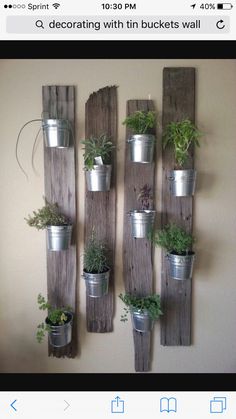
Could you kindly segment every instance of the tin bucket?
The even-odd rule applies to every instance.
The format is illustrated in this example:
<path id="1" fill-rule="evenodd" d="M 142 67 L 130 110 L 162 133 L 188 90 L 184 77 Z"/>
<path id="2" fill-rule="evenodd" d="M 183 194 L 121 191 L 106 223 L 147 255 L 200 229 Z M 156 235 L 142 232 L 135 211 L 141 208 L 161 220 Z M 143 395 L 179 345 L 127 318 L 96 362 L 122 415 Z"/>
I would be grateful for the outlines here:
<path id="1" fill-rule="evenodd" d="M 139 311 L 141 310 L 131 309 L 131 318 L 133 327 L 136 331 L 144 333 L 146 332 L 150 332 L 152 329 L 154 325 L 154 320 L 152 319 L 151 318 L 147 310 L 142 311 L 144 312 Z"/>
<path id="2" fill-rule="evenodd" d="M 65 324 L 57 326 L 53 325 L 49 322 L 48 318 L 46 318 L 45 323 L 50 326 L 50 330 L 49 334 L 48 332 L 50 345 L 54 347 L 62 347 L 67 345 L 71 342 L 72 336 L 72 330 L 73 314 L 69 312 L 65 312 L 66 315 L 68 315 L 68 320 Z"/>
<path id="3" fill-rule="evenodd" d="M 194 253 L 191 253 L 185 256 L 176 255 L 169 252 L 166 256 L 168 263 L 169 272 L 169 276 L 173 279 L 180 280 L 184 280 L 191 279 L 192 277 L 193 270 L 193 266 L 195 255 Z"/>
<path id="4" fill-rule="evenodd" d="M 46 147 L 51 147 L 64 148 L 69 147 L 70 139 L 71 126 L 69 121 L 65 119 L 44 119 L 42 123 L 42 126 L 45 144 Z"/>
<path id="5" fill-rule="evenodd" d="M 94 165 L 93 169 L 91 170 L 85 169 L 86 178 L 87 186 L 88 191 L 96 192 L 100 191 L 103 192 L 108 191 L 110 190 L 111 176 L 111 165 Z"/>
<path id="6" fill-rule="evenodd" d="M 129 214 L 131 218 L 131 222 L 132 236 L 135 238 L 148 238 L 148 235 L 152 229 L 154 224 L 155 214 L 156 210 L 133 210 L 128 213 Z"/>
<path id="7" fill-rule="evenodd" d="M 109 270 L 103 273 L 96 274 L 90 273 L 83 271 L 83 276 L 85 280 L 87 294 L 89 297 L 96 298 L 102 297 L 108 293 L 108 289 L 110 273 L 110 268 Z"/>
<path id="8" fill-rule="evenodd" d="M 186 170 L 174 170 L 170 171 L 170 175 L 169 177 L 171 193 L 174 196 L 190 196 L 194 195 L 195 188 L 196 182 L 196 174 L 197 174 L 196 170 L 192 169 L 188 169 Z"/>
<path id="9" fill-rule="evenodd" d="M 57 251 L 66 250 L 69 248 L 71 240 L 72 230 L 72 225 L 65 225 L 63 226 L 47 226 L 47 240 L 48 250 L 53 251 Z"/>
<path id="10" fill-rule="evenodd" d="M 130 149 L 130 159 L 132 162 L 145 163 L 151 163 L 153 162 L 153 158 L 155 141 L 155 136 L 150 134 L 141 134 L 139 135 L 134 135 L 130 137 L 127 141 L 129 143 Z"/>

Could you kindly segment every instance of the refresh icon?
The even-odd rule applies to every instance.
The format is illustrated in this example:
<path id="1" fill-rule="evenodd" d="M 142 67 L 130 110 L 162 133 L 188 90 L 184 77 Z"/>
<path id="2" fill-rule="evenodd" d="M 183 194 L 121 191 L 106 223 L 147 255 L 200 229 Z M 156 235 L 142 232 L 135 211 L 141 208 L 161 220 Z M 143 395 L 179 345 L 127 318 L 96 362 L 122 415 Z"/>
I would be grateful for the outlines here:
<path id="1" fill-rule="evenodd" d="M 224 20 L 220 19 L 222 20 L 217 21 L 216 23 L 216 27 L 221 30 L 222 29 L 226 28 L 225 27 Z"/>

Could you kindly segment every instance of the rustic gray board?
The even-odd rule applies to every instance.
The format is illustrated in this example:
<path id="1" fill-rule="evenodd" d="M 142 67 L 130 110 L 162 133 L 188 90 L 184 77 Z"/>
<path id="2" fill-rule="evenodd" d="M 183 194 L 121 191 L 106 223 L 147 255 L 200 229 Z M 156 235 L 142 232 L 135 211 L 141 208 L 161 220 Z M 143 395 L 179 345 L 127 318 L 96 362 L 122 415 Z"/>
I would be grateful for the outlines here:
<path id="1" fill-rule="evenodd" d="M 91 235 L 93 227 L 94 227 L 97 238 L 106 244 L 109 254 L 111 271 L 109 283 L 109 291 L 107 295 L 100 298 L 92 298 L 86 295 L 86 311 L 87 331 L 99 333 L 112 332 L 113 328 L 114 283 L 115 249 L 116 229 L 115 231 L 116 215 L 116 153 L 114 149 L 112 156 L 112 164 L 111 187 L 110 191 L 106 192 L 92 192 L 88 191 L 86 185 L 85 206 L 85 247 Z M 115 146 L 117 142 L 117 89 L 115 85 L 110 87 L 105 87 L 96 92 L 92 93 L 86 103 L 86 120 L 85 137 L 98 136 L 104 133 L 111 137 L 111 140 Z"/>
<path id="2" fill-rule="evenodd" d="M 155 190 L 154 183 L 155 167 L 155 163 L 150 164 L 134 163 L 130 161 L 129 150 L 129 146 L 126 141 L 132 133 L 127 127 L 126 131 L 125 164 L 124 187 L 124 218 L 123 253 L 123 273 L 125 288 L 125 292 L 139 296 L 146 296 L 153 293 L 153 274 L 152 247 L 150 241 L 145 239 L 136 239 L 132 238 L 130 218 L 127 214 L 131 209 L 141 209 L 140 203 L 137 200 L 140 189 L 146 184 L 150 185 L 153 190 L 153 198 Z M 138 372 L 150 371 L 151 333 L 142 333 L 133 331 L 135 358 L 135 370 Z M 149 100 L 129 100 L 127 103 L 127 116 L 138 110 L 144 111 L 155 110 L 153 101 Z"/>
<path id="3" fill-rule="evenodd" d="M 73 132 L 70 139 L 70 147 L 65 149 L 48 148 L 44 146 L 44 166 L 45 188 L 45 197 L 50 202 L 57 202 L 61 211 L 70 218 L 73 224 L 72 244 L 69 250 L 59 252 L 47 251 L 47 274 L 48 298 L 51 304 L 57 306 L 70 305 L 75 313 L 73 326 L 72 343 L 62 348 L 53 348 L 49 343 L 49 355 L 57 357 L 65 357 L 74 358 L 77 352 L 76 319 L 76 288 L 77 266 L 76 237 L 76 166 L 75 143 L 75 90 L 73 86 L 43 86 L 42 92 L 43 98 L 43 116 L 46 118 L 65 118 L 70 121 Z"/>
<path id="4" fill-rule="evenodd" d="M 164 250 L 162 253 L 162 276 L 161 295 L 162 307 L 164 314 L 161 319 L 161 344 L 168 346 L 186 346 L 191 344 L 191 280 L 179 281 L 168 278 Z M 163 130 L 169 122 L 182 120 L 187 118 L 194 122 L 195 116 L 195 68 L 180 68 L 165 68 L 163 72 Z M 162 190 L 162 227 L 170 222 L 175 222 L 189 232 L 192 232 L 193 197 L 171 197 L 167 178 L 169 169 L 174 169 L 174 155 L 170 148 L 162 151 L 163 167 Z M 191 148 L 190 157 L 183 168 L 193 168 L 193 148 Z"/>

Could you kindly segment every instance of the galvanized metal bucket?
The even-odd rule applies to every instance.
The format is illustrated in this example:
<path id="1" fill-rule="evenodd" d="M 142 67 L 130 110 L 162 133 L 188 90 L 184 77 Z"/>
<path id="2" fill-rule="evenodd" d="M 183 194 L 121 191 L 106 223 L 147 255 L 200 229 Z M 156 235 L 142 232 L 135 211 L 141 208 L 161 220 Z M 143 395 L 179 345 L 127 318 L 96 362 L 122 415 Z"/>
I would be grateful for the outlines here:
<path id="1" fill-rule="evenodd" d="M 44 119 L 42 123 L 42 126 L 45 144 L 46 147 L 51 147 L 64 148 L 69 147 L 70 139 L 71 126 L 69 121 L 65 119 Z"/>
<path id="2" fill-rule="evenodd" d="M 182 256 L 171 253 L 168 253 L 166 256 L 168 262 L 169 276 L 173 279 L 180 280 L 184 280 L 191 279 L 192 277 L 195 254 L 193 252 L 185 256 Z"/>
<path id="3" fill-rule="evenodd" d="M 48 250 L 53 251 L 57 251 L 66 250 L 69 248 L 71 241 L 72 229 L 72 225 L 65 225 L 63 226 L 47 226 L 47 240 Z"/>
<path id="4" fill-rule="evenodd" d="M 85 169 L 86 178 L 87 186 L 88 191 L 97 192 L 105 192 L 110 190 L 111 176 L 111 165 L 94 165 L 93 169 L 89 170 Z"/>
<path id="5" fill-rule="evenodd" d="M 154 150 L 155 140 L 155 136 L 150 134 L 141 134 L 139 135 L 134 135 L 130 137 L 127 141 L 129 143 L 130 147 L 130 159 L 132 162 L 145 163 L 152 163 L 153 161 Z"/>
<path id="6" fill-rule="evenodd" d="M 194 195 L 196 182 L 196 177 L 197 173 L 196 170 L 192 169 L 189 169 L 185 170 L 174 170 L 170 171 L 170 175 L 169 177 L 171 193 L 174 196 L 190 196 Z"/>
<path id="7" fill-rule="evenodd" d="M 71 342 L 72 336 L 72 332 L 73 314 L 69 312 L 65 312 L 65 313 L 68 317 L 68 321 L 63 325 L 56 326 L 52 325 L 51 324 L 48 319 L 47 317 L 45 321 L 47 323 L 46 324 L 50 325 L 51 330 L 48 334 L 49 336 L 49 340 L 50 344 L 54 347 L 62 347 L 67 345 Z"/>
<path id="8" fill-rule="evenodd" d="M 154 325 L 154 320 L 152 319 L 151 318 L 147 310 L 145 310 L 142 312 L 139 310 L 135 309 L 131 309 L 131 318 L 133 327 L 136 331 L 144 333 L 146 332 L 146 333 L 151 331 Z"/>
<path id="9" fill-rule="evenodd" d="M 132 236 L 135 238 L 146 238 L 148 237 L 148 233 L 152 230 L 154 223 L 155 215 L 156 211 L 154 210 L 133 210 L 128 213 L 129 214 L 131 218 L 131 222 Z"/>
<path id="10" fill-rule="evenodd" d="M 108 292 L 109 281 L 110 273 L 110 269 L 106 271 L 107 272 L 97 274 L 89 273 L 85 271 L 83 272 L 83 276 L 85 280 L 87 295 L 90 297 L 95 298 L 99 298 L 105 296 Z"/>

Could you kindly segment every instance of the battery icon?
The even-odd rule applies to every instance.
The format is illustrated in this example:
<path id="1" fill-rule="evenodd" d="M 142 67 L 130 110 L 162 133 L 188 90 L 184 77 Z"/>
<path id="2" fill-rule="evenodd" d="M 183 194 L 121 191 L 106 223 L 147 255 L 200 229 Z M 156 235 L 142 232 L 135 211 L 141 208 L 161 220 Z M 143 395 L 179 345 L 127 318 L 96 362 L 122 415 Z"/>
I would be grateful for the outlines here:
<path id="1" fill-rule="evenodd" d="M 230 3 L 218 3 L 217 5 L 217 9 L 226 10 L 231 10 L 233 7 L 234 6 Z"/>

